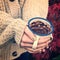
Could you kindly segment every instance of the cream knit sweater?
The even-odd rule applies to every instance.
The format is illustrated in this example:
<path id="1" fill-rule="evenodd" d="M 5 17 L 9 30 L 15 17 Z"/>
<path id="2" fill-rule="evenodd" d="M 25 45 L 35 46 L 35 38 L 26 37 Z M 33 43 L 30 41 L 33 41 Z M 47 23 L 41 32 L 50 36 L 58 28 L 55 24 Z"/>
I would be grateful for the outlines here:
<path id="1" fill-rule="evenodd" d="M 48 0 L 26 0 L 26 2 L 23 9 L 23 17 L 24 21 L 21 19 L 20 18 L 16 19 L 12 18 L 12 16 L 11 15 L 6 13 L 2 11 L 0 11 L 0 45 L 4 44 L 6 42 L 10 39 L 14 37 L 17 44 L 19 45 L 23 34 L 24 32 L 24 30 L 29 19 L 37 16 L 40 17 L 38 16 L 45 18 L 46 18 L 48 11 Z M 11 14 L 14 16 L 14 15 L 17 16 L 13 13 Z M 13 11 L 14 13 L 15 8 L 14 11 L 12 8 L 12 13 Z M 20 53 L 22 52 L 20 51 L 19 51 Z M 13 6 L 13 5 L 12 4 L 12 6 Z M 11 6 L 10 5 L 10 7 L 11 7 Z M 16 11 L 15 10 L 15 12 L 16 12 Z M 19 56 L 19 55 L 18 54 L 18 56 Z"/>
<path id="2" fill-rule="evenodd" d="M 0 11 L 0 45 L 5 43 L 6 42 L 10 39 L 14 37 L 16 42 L 19 44 L 24 31 L 24 29 L 26 25 L 26 23 L 19 18 L 20 19 L 14 19 L 8 14 L 2 11 Z"/>

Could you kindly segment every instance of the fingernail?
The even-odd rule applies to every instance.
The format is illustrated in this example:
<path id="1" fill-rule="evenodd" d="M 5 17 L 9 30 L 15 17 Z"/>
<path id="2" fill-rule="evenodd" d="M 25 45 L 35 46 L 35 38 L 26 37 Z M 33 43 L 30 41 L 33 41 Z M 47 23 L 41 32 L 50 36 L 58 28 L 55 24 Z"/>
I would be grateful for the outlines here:
<path id="1" fill-rule="evenodd" d="M 43 52 L 45 52 L 45 49 L 43 49 Z"/>
<path id="2" fill-rule="evenodd" d="M 46 47 L 49 48 L 49 46 Z"/>

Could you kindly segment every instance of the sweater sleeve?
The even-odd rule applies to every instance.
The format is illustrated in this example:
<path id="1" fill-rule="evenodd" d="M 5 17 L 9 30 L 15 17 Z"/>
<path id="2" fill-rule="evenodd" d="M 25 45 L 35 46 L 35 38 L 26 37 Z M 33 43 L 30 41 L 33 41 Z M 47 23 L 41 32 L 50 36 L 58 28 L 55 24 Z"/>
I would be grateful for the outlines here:
<path id="1" fill-rule="evenodd" d="M 19 44 L 24 31 L 25 26 L 26 26 L 25 22 L 21 19 L 14 19 L 8 14 L 4 12 L 0 11 L 0 45 L 5 43 L 6 42 L 10 39 L 14 37 L 17 44 L 18 43 Z"/>
<path id="2" fill-rule="evenodd" d="M 19 45 L 24 32 L 24 30 L 26 26 L 26 22 L 25 22 L 20 19 L 15 19 L 14 25 L 13 30 L 14 28 L 15 36 L 14 37 L 17 44 Z"/>

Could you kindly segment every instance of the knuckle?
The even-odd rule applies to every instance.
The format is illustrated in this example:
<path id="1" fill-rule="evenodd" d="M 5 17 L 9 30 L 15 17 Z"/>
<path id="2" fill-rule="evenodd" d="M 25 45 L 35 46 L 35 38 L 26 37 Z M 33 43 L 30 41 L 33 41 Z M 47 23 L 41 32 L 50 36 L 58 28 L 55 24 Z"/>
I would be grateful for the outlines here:
<path id="1" fill-rule="evenodd" d="M 25 42 L 25 39 L 23 37 L 22 42 Z"/>
<path id="2" fill-rule="evenodd" d="M 34 53 L 32 51 L 28 51 L 30 53 Z"/>
<path id="3" fill-rule="evenodd" d="M 21 43 L 21 46 L 25 46 L 25 44 L 23 43 Z"/>
<path id="4" fill-rule="evenodd" d="M 23 38 L 22 37 L 22 42 L 26 42 L 27 40 Z"/>
<path id="5" fill-rule="evenodd" d="M 50 40 L 46 43 L 48 44 L 52 41 Z"/>
<path id="6" fill-rule="evenodd" d="M 22 41 L 23 42 L 25 40 L 23 36 Z"/>

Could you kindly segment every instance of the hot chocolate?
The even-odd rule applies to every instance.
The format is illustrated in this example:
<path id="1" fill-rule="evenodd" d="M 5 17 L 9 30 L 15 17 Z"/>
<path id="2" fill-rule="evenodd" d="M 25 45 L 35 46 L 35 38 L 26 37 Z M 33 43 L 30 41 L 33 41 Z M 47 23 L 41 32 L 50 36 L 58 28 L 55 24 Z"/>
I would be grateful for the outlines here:
<path id="1" fill-rule="evenodd" d="M 44 23 L 41 21 L 33 21 L 30 25 L 31 29 L 35 32 L 39 34 L 49 34 L 50 31 L 51 33 L 51 29 L 49 25 Z"/>

